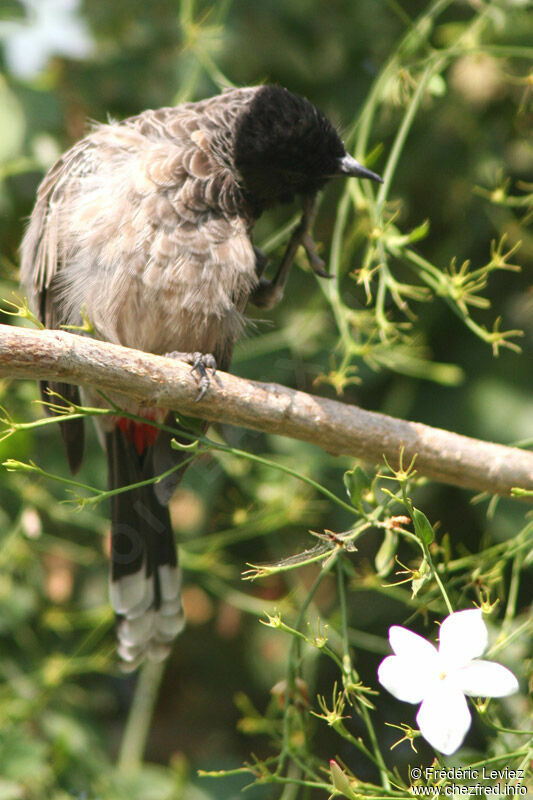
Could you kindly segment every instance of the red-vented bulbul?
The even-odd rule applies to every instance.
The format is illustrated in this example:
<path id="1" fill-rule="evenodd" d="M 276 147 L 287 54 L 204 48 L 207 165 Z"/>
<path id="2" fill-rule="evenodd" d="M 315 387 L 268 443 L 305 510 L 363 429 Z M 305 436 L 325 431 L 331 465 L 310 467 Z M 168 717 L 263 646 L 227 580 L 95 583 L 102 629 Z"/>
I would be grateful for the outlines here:
<path id="1" fill-rule="evenodd" d="M 205 365 L 211 362 L 198 354 L 211 354 L 221 370 L 229 368 L 234 344 L 242 329 L 247 301 L 268 308 L 281 299 L 295 245 L 272 282 L 261 276 L 266 260 L 252 245 L 253 224 L 266 208 L 303 196 L 305 209 L 298 240 L 306 247 L 316 271 L 321 273 L 308 231 L 313 198 L 331 177 L 343 175 L 382 180 L 348 155 L 338 134 L 326 117 L 308 101 L 280 87 L 267 85 L 230 90 L 207 100 L 144 112 L 127 120 L 97 126 L 54 164 L 43 180 L 22 246 L 21 281 L 42 321 L 50 328 L 80 324 L 85 314 L 99 339 L 158 354 L 191 353 L 205 392 Z M 180 578 L 167 503 L 184 470 L 180 468 L 166 480 L 112 496 L 111 600 L 118 619 L 119 654 L 132 668 L 146 655 L 154 660 L 164 658 L 184 623 L 180 595 Z M 99 436 L 107 452 L 110 489 L 145 481 L 185 459 L 185 455 L 170 448 L 170 435 L 124 417 L 106 417 L 98 421 Z M 60 423 L 70 471 L 79 469 L 83 454 L 84 431 L 81 419 Z M 152 421 L 164 421 L 168 412 L 131 403 L 126 410 Z M 80 403 L 79 387 L 52 383 L 51 388 L 70 401 Z M 82 388 L 85 403 L 103 404 L 101 396 Z"/>

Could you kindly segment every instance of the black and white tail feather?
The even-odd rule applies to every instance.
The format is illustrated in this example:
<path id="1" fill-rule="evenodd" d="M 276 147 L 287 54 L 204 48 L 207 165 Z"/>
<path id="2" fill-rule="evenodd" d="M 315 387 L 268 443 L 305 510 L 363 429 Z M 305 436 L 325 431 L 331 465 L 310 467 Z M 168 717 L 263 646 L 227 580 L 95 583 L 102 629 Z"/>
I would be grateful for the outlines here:
<path id="1" fill-rule="evenodd" d="M 145 657 L 153 661 L 161 661 L 168 656 L 173 640 L 183 629 L 185 622 L 181 600 L 181 579 L 168 506 L 168 490 L 158 491 L 154 484 L 148 484 L 111 496 L 111 553 L 110 598 L 117 618 L 118 651 L 125 669 L 135 669 Z M 109 489 L 116 489 L 137 484 L 154 475 L 154 447 L 149 448 L 140 455 L 121 430 L 116 427 L 105 436 L 108 461 Z"/>

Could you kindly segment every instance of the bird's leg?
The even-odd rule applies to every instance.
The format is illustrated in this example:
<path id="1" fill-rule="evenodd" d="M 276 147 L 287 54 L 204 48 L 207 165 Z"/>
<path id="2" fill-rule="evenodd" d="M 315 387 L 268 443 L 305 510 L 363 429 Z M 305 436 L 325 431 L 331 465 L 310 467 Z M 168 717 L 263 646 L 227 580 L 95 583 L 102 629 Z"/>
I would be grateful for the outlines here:
<path id="1" fill-rule="evenodd" d="M 256 258 L 255 265 L 255 269 L 258 279 L 261 279 L 264 272 L 269 262 L 268 257 L 258 248 L 254 246 L 254 253 Z"/>
<path id="2" fill-rule="evenodd" d="M 203 398 L 209 388 L 211 378 L 216 376 L 217 363 L 214 356 L 210 353 L 206 354 L 199 352 L 190 353 L 178 351 L 173 351 L 164 354 L 167 358 L 179 359 L 191 365 L 191 371 L 196 379 L 198 384 L 199 392 L 195 400 L 196 403 Z"/>
<path id="3" fill-rule="evenodd" d="M 271 281 L 261 276 L 266 266 L 266 258 L 260 250 L 254 248 L 256 256 L 256 271 L 259 277 L 259 283 L 250 296 L 250 302 L 258 307 L 269 309 L 275 306 L 281 301 L 291 268 L 298 248 L 301 244 L 305 250 L 312 269 L 320 277 L 330 277 L 324 270 L 324 263 L 318 254 L 310 232 L 316 216 L 318 205 L 318 198 L 315 194 L 305 196 L 303 202 L 303 212 L 299 222 L 291 236 L 276 274 Z"/>

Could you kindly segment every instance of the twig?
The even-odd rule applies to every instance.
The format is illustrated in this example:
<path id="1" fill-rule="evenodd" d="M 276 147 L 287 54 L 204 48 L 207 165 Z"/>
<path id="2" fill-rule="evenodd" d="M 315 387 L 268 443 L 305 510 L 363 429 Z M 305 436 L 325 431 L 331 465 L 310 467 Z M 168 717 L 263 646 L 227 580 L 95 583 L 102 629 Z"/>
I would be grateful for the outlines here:
<path id="1" fill-rule="evenodd" d="M 135 768 L 139 768 L 142 763 L 148 735 L 155 705 L 166 662 L 156 662 L 146 661 L 138 675 L 133 701 L 129 713 L 121 744 L 118 760 L 118 766 L 121 771 L 128 772 Z"/>
<path id="2" fill-rule="evenodd" d="M 147 406 L 156 406 L 207 419 L 278 434 L 313 443 L 332 454 L 352 456 L 374 464 L 382 463 L 385 455 L 390 465 L 397 468 L 402 448 L 405 461 L 415 457 L 418 474 L 433 480 L 492 494 L 509 495 L 512 487 L 533 489 L 533 452 L 474 439 L 419 423 L 402 420 L 329 399 L 318 397 L 276 384 L 245 380 L 226 373 L 218 373 L 218 381 L 212 381 L 205 397 L 197 403 L 197 385 L 189 366 L 183 362 L 61 331 L 36 330 L 0 325 L 0 377 L 45 379 L 95 387 L 109 394 L 118 402 L 127 397 Z"/>

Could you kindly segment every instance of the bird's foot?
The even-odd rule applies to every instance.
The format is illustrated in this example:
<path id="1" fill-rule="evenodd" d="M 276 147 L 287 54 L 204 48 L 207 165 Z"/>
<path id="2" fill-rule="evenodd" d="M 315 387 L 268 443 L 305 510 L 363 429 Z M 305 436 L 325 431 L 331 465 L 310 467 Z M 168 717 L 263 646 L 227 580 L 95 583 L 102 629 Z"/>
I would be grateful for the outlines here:
<path id="1" fill-rule="evenodd" d="M 187 352 L 174 351 L 165 354 L 166 357 L 180 359 L 191 365 L 191 371 L 194 375 L 197 381 L 199 390 L 197 397 L 195 398 L 195 402 L 199 402 L 205 395 L 210 385 L 211 378 L 216 376 L 217 363 L 214 356 L 209 353 L 205 354 L 200 352 L 187 353 Z"/>
<path id="2" fill-rule="evenodd" d="M 305 249 L 309 263 L 313 271 L 318 277 L 330 279 L 334 277 L 331 274 L 327 273 L 325 269 L 326 264 L 320 257 L 317 252 L 316 245 L 310 233 L 307 231 L 302 235 L 301 244 Z"/>

